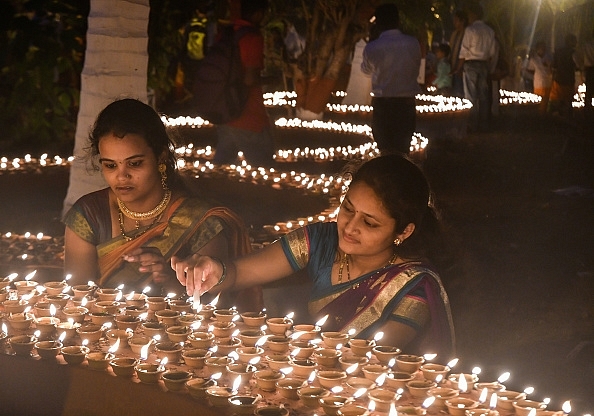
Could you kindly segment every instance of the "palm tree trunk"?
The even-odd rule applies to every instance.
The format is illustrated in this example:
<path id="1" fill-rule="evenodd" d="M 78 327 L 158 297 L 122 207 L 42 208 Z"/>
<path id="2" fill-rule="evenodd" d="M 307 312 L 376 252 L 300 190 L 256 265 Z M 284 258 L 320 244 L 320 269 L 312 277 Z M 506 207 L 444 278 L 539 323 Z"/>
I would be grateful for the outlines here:
<path id="1" fill-rule="evenodd" d="M 99 172 L 91 172 L 85 156 L 88 134 L 98 113 L 108 104 L 117 98 L 132 97 L 147 103 L 148 33 L 148 26 L 150 6 L 148 0 L 92 0 L 88 21 L 85 60 L 81 78 L 80 108 L 78 114 L 74 150 L 75 159 L 71 166 L 69 188 L 64 202 L 63 215 L 77 199 L 83 195 L 107 186 Z"/>

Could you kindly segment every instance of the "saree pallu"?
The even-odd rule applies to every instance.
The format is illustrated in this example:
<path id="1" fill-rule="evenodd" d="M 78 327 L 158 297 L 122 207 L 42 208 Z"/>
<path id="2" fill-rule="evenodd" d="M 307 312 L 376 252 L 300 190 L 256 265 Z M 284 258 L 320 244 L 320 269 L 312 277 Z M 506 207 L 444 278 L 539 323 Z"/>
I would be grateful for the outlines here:
<path id="1" fill-rule="evenodd" d="M 123 255 L 139 247 L 156 248 L 168 262 L 175 255 L 185 256 L 205 245 L 221 231 L 227 239 L 229 259 L 244 255 L 252 251 L 248 235 L 241 219 L 232 211 L 223 207 L 216 207 L 205 210 L 202 203 L 193 199 L 179 198 L 170 204 L 163 216 L 163 220 L 134 239 L 127 241 L 121 236 L 102 244 L 97 247 L 101 277 L 99 282 L 100 286 L 116 286 L 122 283 L 129 287 L 142 288 L 151 282 L 151 274 L 138 272 L 138 265 L 123 261 Z M 262 290 L 259 286 L 238 292 L 226 297 L 224 302 L 235 305 L 246 310 L 261 310 L 263 303 Z M 222 223 L 222 231 L 218 223 Z M 139 233 L 144 231 L 140 228 Z"/>
<path id="2" fill-rule="evenodd" d="M 346 331 L 352 328 L 356 331 L 355 337 L 371 339 L 383 324 L 390 319 L 392 312 L 405 296 L 421 288 L 425 291 L 430 314 L 430 325 L 420 334 L 421 338 L 413 342 L 420 351 L 405 351 L 411 353 L 420 353 L 436 352 L 443 357 L 450 357 L 454 352 L 454 336 L 453 323 L 447 294 L 437 274 L 430 269 L 417 262 L 409 262 L 389 267 L 381 270 L 369 277 L 341 291 L 310 303 L 310 311 L 320 316 L 328 314 L 329 318 L 324 327 L 330 331 Z"/>

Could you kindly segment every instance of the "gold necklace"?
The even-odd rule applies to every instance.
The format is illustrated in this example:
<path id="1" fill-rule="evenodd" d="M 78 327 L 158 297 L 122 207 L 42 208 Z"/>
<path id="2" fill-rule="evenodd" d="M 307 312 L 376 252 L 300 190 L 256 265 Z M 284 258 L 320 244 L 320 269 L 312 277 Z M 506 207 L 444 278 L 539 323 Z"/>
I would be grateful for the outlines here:
<path id="1" fill-rule="evenodd" d="M 339 269 L 338 278 L 338 283 L 342 283 L 343 277 L 343 270 L 346 264 L 347 280 L 349 281 L 351 280 L 349 260 L 349 255 L 345 253 L 341 258 Z M 381 268 L 383 268 L 387 267 L 395 263 L 395 262 L 398 256 L 395 252 L 393 255 L 386 265 Z"/>
<path id="2" fill-rule="evenodd" d="M 154 220 L 148 225 L 146 229 L 132 236 L 128 235 L 125 230 L 124 223 L 124 216 L 122 211 L 118 210 L 118 217 L 121 234 L 126 241 L 130 241 L 139 237 L 147 232 L 158 220 L 160 216 L 154 218 Z M 140 228 L 140 223 L 137 219 L 135 222 L 135 231 L 138 231 Z"/>
<path id="3" fill-rule="evenodd" d="M 137 212 L 131 211 L 118 197 L 117 200 L 118 206 L 121 213 L 122 213 L 127 217 L 138 222 L 155 218 L 161 215 L 165 210 L 167 206 L 171 199 L 171 190 L 166 190 L 162 199 L 157 205 L 156 207 L 146 212 Z"/>

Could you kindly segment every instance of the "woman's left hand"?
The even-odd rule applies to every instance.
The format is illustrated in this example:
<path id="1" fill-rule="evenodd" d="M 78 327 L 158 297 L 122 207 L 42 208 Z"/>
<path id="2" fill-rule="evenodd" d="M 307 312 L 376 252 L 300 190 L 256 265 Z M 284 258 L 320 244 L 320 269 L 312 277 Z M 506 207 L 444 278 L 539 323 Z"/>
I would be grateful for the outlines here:
<path id="1" fill-rule="evenodd" d="M 151 273 L 153 281 L 156 283 L 163 283 L 171 278 L 173 274 L 169 266 L 169 262 L 166 262 L 164 258 L 157 248 L 153 248 L 142 247 L 131 251 L 123 256 L 124 261 L 131 263 L 138 263 L 139 265 L 138 270 L 143 273 Z"/>

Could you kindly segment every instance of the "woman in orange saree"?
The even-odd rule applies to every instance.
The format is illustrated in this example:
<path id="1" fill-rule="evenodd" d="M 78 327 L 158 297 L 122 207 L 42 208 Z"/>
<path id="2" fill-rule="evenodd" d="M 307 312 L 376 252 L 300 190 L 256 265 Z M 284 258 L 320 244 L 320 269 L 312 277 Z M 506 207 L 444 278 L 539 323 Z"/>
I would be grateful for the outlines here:
<path id="1" fill-rule="evenodd" d="M 107 183 L 107 188 L 85 195 L 77 201 L 65 216 L 65 272 L 72 274 L 72 284 L 85 283 L 89 280 L 97 282 L 99 286 L 116 287 L 123 284 L 127 291 L 142 291 L 147 285 L 160 287 L 163 292 L 183 294 L 183 289 L 176 280 L 170 264 L 172 256 L 185 257 L 195 253 L 209 254 L 223 261 L 230 257 L 246 254 L 250 247 L 247 233 L 240 218 L 228 209 L 216 206 L 200 198 L 191 195 L 184 186 L 177 171 L 173 146 L 158 114 L 149 106 L 133 99 L 123 99 L 111 103 L 99 114 L 90 135 L 90 157 L 98 157 L 99 167 Z"/>

